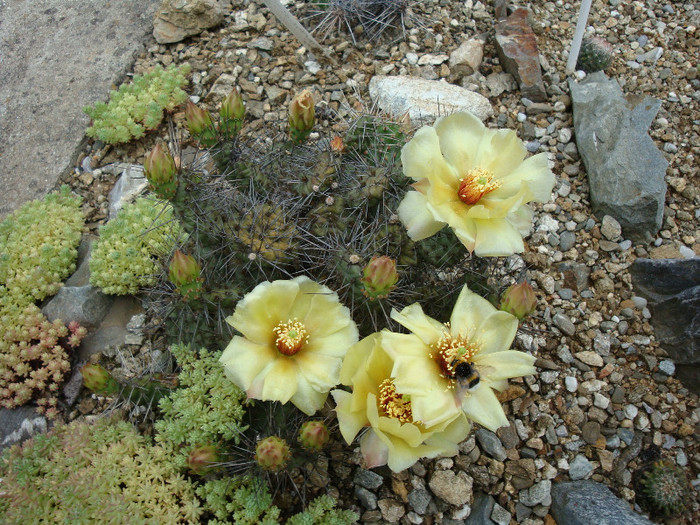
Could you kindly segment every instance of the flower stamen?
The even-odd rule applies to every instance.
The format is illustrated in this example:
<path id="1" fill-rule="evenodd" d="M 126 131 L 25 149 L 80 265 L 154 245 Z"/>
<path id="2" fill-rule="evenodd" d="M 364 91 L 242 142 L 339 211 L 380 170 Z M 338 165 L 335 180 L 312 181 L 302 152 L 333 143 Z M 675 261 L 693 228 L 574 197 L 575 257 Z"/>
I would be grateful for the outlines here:
<path id="1" fill-rule="evenodd" d="M 501 180 L 493 180 L 495 175 L 491 171 L 480 168 L 476 168 L 469 171 L 466 176 L 460 179 L 460 185 L 458 191 L 458 196 L 461 201 L 469 205 L 474 205 L 485 195 L 495 190 L 501 186 Z"/>
<path id="2" fill-rule="evenodd" d="M 401 423 L 411 423 L 413 420 L 411 403 L 409 397 L 398 393 L 392 379 L 385 379 L 379 386 L 379 397 L 378 404 L 386 416 L 397 420 Z"/>
<path id="3" fill-rule="evenodd" d="M 308 333 L 304 325 L 295 318 L 283 323 L 279 323 L 273 330 L 277 337 L 275 343 L 278 351 L 284 355 L 291 356 L 299 352 L 308 341 Z"/>
<path id="4" fill-rule="evenodd" d="M 461 363 L 470 363 L 473 357 L 480 350 L 480 345 L 472 341 L 460 332 L 458 336 L 453 336 L 450 331 L 450 324 L 446 322 L 442 337 L 430 348 L 434 351 L 428 355 L 438 364 L 442 377 L 449 380 L 449 388 L 455 388 L 456 368 Z"/>

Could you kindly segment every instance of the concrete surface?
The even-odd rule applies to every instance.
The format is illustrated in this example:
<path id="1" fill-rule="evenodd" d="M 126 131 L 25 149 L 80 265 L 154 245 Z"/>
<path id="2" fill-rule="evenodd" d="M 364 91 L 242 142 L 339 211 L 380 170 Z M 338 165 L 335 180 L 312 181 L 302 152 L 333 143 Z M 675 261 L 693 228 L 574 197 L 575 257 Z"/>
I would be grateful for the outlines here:
<path id="1" fill-rule="evenodd" d="M 152 20 L 160 0 L 0 0 L 0 220 L 26 201 L 41 197 L 54 188 L 62 174 L 71 170 L 79 152 L 89 120 L 82 107 L 107 99 L 111 86 L 120 84 L 133 65 L 135 57 L 146 45 L 152 43 Z"/>

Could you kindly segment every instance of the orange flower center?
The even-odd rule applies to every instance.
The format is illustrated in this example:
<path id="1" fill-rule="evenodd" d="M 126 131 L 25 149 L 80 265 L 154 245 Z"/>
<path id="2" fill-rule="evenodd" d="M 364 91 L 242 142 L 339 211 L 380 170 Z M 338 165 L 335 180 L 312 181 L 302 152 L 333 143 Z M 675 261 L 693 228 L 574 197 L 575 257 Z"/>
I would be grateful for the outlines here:
<path id="1" fill-rule="evenodd" d="M 501 186 L 501 181 L 494 181 L 494 174 L 490 171 L 480 168 L 476 168 L 469 171 L 466 176 L 460 179 L 460 185 L 458 191 L 458 195 L 461 201 L 469 205 L 474 205 L 485 195 L 493 191 Z"/>
<path id="2" fill-rule="evenodd" d="M 379 385 L 379 398 L 378 402 L 379 406 L 383 411 L 386 416 L 397 420 L 401 423 L 411 423 L 413 418 L 411 405 L 409 397 L 399 394 L 396 389 L 392 379 L 386 379 Z"/>
<path id="3" fill-rule="evenodd" d="M 454 388 L 457 366 L 461 363 L 470 363 L 474 355 L 479 351 L 480 345 L 471 341 L 465 336 L 461 334 L 455 336 L 451 335 L 449 323 L 445 323 L 446 328 L 438 342 L 430 347 L 434 350 L 429 356 L 435 360 L 441 371 L 442 376 L 450 381 L 450 388 Z"/>
<path id="4" fill-rule="evenodd" d="M 291 319 L 286 322 L 278 324 L 273 330 L 277 337 L 275 343 L 278 351 L 284 355 L 291 356 L 299 352 L 308 341 L 308 333 L 303 324 L 296 319 Z"/>

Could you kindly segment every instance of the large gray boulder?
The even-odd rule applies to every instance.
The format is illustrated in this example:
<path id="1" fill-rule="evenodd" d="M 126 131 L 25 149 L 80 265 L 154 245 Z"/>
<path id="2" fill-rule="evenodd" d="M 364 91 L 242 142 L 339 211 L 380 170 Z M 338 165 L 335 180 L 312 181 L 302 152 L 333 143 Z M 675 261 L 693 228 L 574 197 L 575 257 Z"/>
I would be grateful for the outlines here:
<path id="1" fill-rule="evenodd" d="M 601 218 L 607 214 L 619 221 L 626 239 L 648 241 L 655 236 L 662 224 L 666 187 L 664 179 L 668 163 L 647 132 L 662 103 L 653 97 L 625 96 L 616 80 L 607 78 L 601 71 L 588 76 L 581 84 L 570 79 L 569 84 L 571 93 L 577 146 L 587 170 L 593 211 Z"/>
<path id="2" fill-rule="evenodd" d="M 654 525 L 647 518 L 632 511 L 629 504 L 619 499 L 605 486 L 599 483 L 591 481 L 574 481 L 554 484 L 552 490 L 552 505 L 550 511 L 557 524 L 568 525 Z"/>
<path id="3" fill-rule="evenodd" d="M 112 85 L 119 85 L 132 66 L 135 55 L 143 49 L 145 43 L 151 41 L 152 18 L 158 4 L 157 0 L 98 2 L 91 0 L 13 0 L 0 2 L 0 196 L 0 220 L 28 200 L 42 197 L 55 187 L 61 175 L 71 170 L 84 140 L 89 118 L 83 112 L 83 106 L 106 100 Z"/>
<path id="4" fill-rule="evenodd" d="M 691 390 L 700 394 L 700 259 L 636 259 L 630 269 L 636 293 L 649 300 L 649 307 L 652 314 L 651 321 L 654 328 L 656 338 L 676 364 L 675 375 Z"/>

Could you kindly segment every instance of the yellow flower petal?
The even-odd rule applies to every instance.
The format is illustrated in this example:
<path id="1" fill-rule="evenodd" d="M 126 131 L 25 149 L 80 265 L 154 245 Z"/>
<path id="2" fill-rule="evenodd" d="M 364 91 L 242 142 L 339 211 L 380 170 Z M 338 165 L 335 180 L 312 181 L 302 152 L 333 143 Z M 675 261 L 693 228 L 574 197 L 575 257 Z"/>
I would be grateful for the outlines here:
<path id="1" fill-rule="evenodd" d="M 444 330 L 444 325 L 424 314 L 422 308 L 419 303 L 415 303 L 405 308 L 400 312 L 392 309 L 391 318 L 415 334 L 426 344 L 433 344 L 441 337 Z"/>
<path id="2" fill-rule="evenodd" d="M 369 423 L 366 414 L 364 410 L 351 410 L 351 402 L 352 394 L 341 390 L 334 390 L 330 392 L 336 404 L 337 417 L 341 434 L 347 443 L 351 444 L 361 429 Z"/>
<path id="3" fill-rule="evenodd" d="M 411 141 L 404 146 L 401 153 L 401 159 L 405 175 L 417 181 L 423 179 L 448 181 L 458 178 L 452 166 L 447 163 L 441 154 L 439 138 L 433 127 L 425 126 L 417 131 Z"/>
<path id="4" fill-rule="evenodd" d="M 494 310 L 491 315 L 481 323 L 477 336 L 480 345 L 480 349 L 477 355 L 481 356 L 495 352 L 500 352 L 509 350 L 517 332 L 518 322 L 516 317 L 506 312 Z"/>
<path id="5" fill-rule="evenodd" d="M 256 376 L 272 361 L 276 358 L 276 351 L 269 345 L 263 345 L 255 343 L 239 336 L 235 336 L 221 355 L 220 360 L 224 367 L 225 374 L 231 381 L 244 390 L 248 390 Z"/>
<path id="6" fill-rule="evenodd" d="M 462 409 L 468 418 L 488 429 L 494 432 L 499 428 L 509 424 L 502 407 L 491 388 L 485 383 L 480 383 L 477 387 L 464 394 L 462 401 Z"/>
<path id="7" fill-rule="evenodd" d="M 480 352 L 474 357 L 473 362 L 479 372 L 484 371 L 484 374 L 488 374 L 489 380 L 494 381 L 511 378 L 532 375 L 536 373 L 534 365 L 535 357 L 523 352 L 512 350 L 508 350 L 487 354 L 483 354 Z"/>
<path id="8" fill-rule="evenodd" d="M 319 389 L 301 376 L 297 376 L 298 382 L 296 391 L 290 399 L 290 402 L 296 406 L 301 411 L 310 416 L 316 413 L 324 405 L 328 395 L 328 391 L 330 387 L 326 387 Z"/>
<path id="9" fill-rule="evenodd" d="M 326 392 L 336 385 L 337 385 L 342 361 L 341 359 L 333 356 L 328 356 L 317 352 L 315 353 L 309 352 L 307 347 L 293 357 L 298 367 L 299 374 L 317 390 Z"/>
<path id="10" fill-rule="evenodd" d="M 247 339 L 260 344 L 269 344 L 274 341 L 274 334 L 271 330 L 281 321 L 286 321 L 290 319 L 290 308 L 299 290 L 298 284 L 292 281 L 276 281 L 274 282 L 264 282 L 258 285 L 239 302 L 233 315 L 227 318 L 227 322 L 244 335 Z"/>
<path id="11" fill-rule="evenodd" d="M 340 372 L 340 382 L 344 385 L 350 385 L 353 377 L 361 367 L 366 363 L 371 352 L 376 345 L 379 334 L 375 333 L 363 339 L 348 349 L 347 353 L 343 361 Z"/>
<path id="12" fill-rule="evenodd" d="M 436 120 L 434 127 L 439 140 L 439 148 L 442 154 L 449 164 L 457 168 L 458 178 L 462 176 L 469 170 L 476 167 L 480 151 L 489 138 L 489 133 L 481 121 L 471 113 L 465 112 L 459 112 Z"/>
<path id="13" fill-rule="evenodd" d="M 294 359 L 283 357 L 274 361 L 267 369 L 262 391 L 262 400 L 280 401 L 282 403 L 287 403 L 297 390 L 298 380 L 297 367 Z"/>
<path id="14" fill-rule="evenodd" d="M 426 198 L 420 193 L 416 191 L 409 191 L 400 204 L 397 210 L 397 215 L 407 231 L 408 236 L 413 240 L 422 240 L 435 234 L 445 226 L 445 223 L 437 220 L 428 208 Z"/>
<path id="15" fill-rule="evenodd" d="M 474 222 L 476 227 L 475 252 L 477 256 L 507 256 L 524 251 L 524 243 L 519 231 L 506 219 L 494 219 L 486 220 L 477 218 Z"/>

